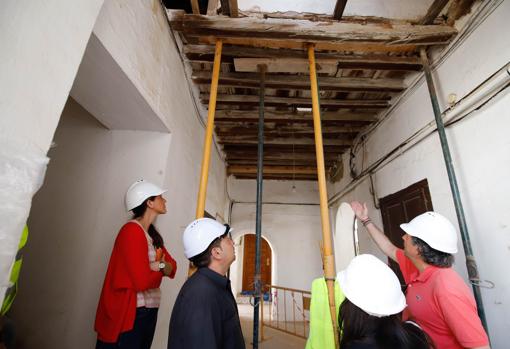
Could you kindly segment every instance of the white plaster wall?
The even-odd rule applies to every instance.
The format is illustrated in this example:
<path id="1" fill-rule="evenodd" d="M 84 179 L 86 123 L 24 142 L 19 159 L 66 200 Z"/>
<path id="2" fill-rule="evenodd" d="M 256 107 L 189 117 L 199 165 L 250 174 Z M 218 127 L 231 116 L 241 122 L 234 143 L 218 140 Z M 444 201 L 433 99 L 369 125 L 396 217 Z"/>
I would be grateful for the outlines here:
<path id="1" fill-rule="evenodd" d="M 312 279 L 323 276 L 321 255 L 319 247 L 322 237 L 318 190 L 316 182 L 296 181 L 296 193 L 291 192 L 292 183 L 288 181 L 278 181 L 266 180 L 264 184 L 263 202 L 267 203 L 262 206 L 262 234 L 271 246 L 273 254 L 273 270 L 272 281 L 275 285 L 306 290 L 310 290 Z M 254 202 L 256 198 L 256 180 L 237 180 L 229 178 L 229 188 L 230 197 L 234 200 L 248 203 L 235 203 L 232 210 L 231 219 L 231 225 L 234 229 L 234 237 L 237 241 L 240 235 L 255 232 L 256 207 Z M 232 286 L 239 291 L 242 286 L 242 260 L 240 259 L 231 271 Z M 291 203 L 308 203 L 313 205 L 296 205 Z M 292 204 L 274 204 L 278 202 Z"/>
<path id="2" fill-rule="evenodd" d="M 116 232 L 128 216 L 123 207 L 123 196 L 127 187 L 138 177 L 144 177 L 159 184 L 163 182 L 163 174 L 171 138 L 169 134 L 149 132 L 123 131 L 108 131 L 72 99 L 68 101 L 55 136 L 56 146 L 48 153 L 51 160 L 44 185 L 35 197 L 29 221 L 30 234 L 21 275 L 21 287 L 13 309 L 12 315 L 19 327 L 18 334 L 24 348 L 91 347 L 95 340 L 93 325 L 98 297 Z"/>
<path id="3" fill-rule="evenodd" d="M 3 144 L 3 149 L 23 149 L 30 150 L 28 159 L 43 158 L 48 150 L 56 127 L 97 15 L 104 0 L 81 0 L 70 2 L 51 0 L 42 2 L 30 1 L 7 0 L 2 2 L 2 9 L 0 13 L 0 138 Z M 19 205 L 18 215 L 13 215 L 8 206 L 2 206 L 1 214 L 10 216 L 10 221 L 0 232 L 0 264 L 2 265 L 0 277 L 0 296 L 2 300 L 11 265 L 14 260 L 17 245 L 31 205 L 31 198 L 39 186 L 39 178 L 44 176 L 45 166 L 33 163 L 20 161 L 3 173 L 18 171 L 22 174 L 26 171 L 26 182 L 23 186 L 24 190 L 17 189 L 3 177 L 1 202 L 10 201 Z M 34 169 L 37 169 L 37 176 L 29 176 Z"/>
<path id="4" fill-rule="evenodd" d="M 510 238 L 508 205 L 506 197 L 510 190 L 508 179 L 510 175 L 510 144 L 506 131 L 510 125 L 508 108 L 510 97 L 507 90 L 487 105 L 467 118 L 447 129 L 448 136 L 470 233 L 471 241 L 482 279 L 490 280 L 497 286 L 493 289 L 481 289 L 491 336 L 493 348 L 505 348 L 507 335 L 510 330 L 510 321 L 507 315 L 510 310 L 510 276 L 500 268 L 508 263 L 510 255 Z M 510 60 L 510 42 L 499 33 L 509 26 L 510 2 L 504 1 L 476 30 L 473 34 L 438 67 L 434 74 L 442 109 L 448 93 L 455 92 L 460 98 L 471 90 Z M 433 207 L 457 224 L 455 212 L 438 136 L 435 133 L 376 172 L 375 179 L 378 197 L 383 197 L 402 189 L 424 178 L 428 180 Z M 417 89 L 404 100 L 369 139 L 367 144 L 366 163 L 370 164 L 382 156 L 424 125 L 434 119 L 426 86 L 423 82 Z M 355 198 L 368 203 L 376 224 L 381 224 L 380 212 L 374 210 L 371 196 L 368 191 L 369 181 L 365 180 L 355 189 L 343 197 L 341 201 L 349 201 Z M 462 250 L 456 256 L 455 269 L 467 280 L 465 257 Z M 361 246 L 364 253 L 378 250 L 369 241 L 366 233 L 362 233 L 360 238 L 364 236 Z M 347 184 L 348 178 L 336 185 L 329 192 L 339 191 Z"/>
<path id="5" fill-rule="evenodd" d="M 204 130 L 198 118 L 191 95 L 187 87 L 183 66 L 180 60 L 179 53 L 173 43 L 165 15 L 158 0 L 144 1 L 128 0 L 130 1 L 108 0 L 104 5 L 94 29 L 94 33 L 146 100 L 153 110 L 169 128 L 173 136 L 164 173 L 164 183 L 169 190 L 167 207 L 170 214 L 161 217 L 160 224 L 165 227 L 165 237 L 179 266 L 175 282 L 163 284 L 163 295 L 153 348 L 166 348 L 168 325 L 173 304 L 179 290 L 187 275 L 188 263 L 184 256 L 181 237 L 184 229 L 194 218 L 200 171 Z M 206 204 L 206 210 L 212 214 L 223 213 L 226 201 L 225 190 L 225 168 L 218 153 L 213 149 L 211 153 L 211 163 Z"/>
<path id="6" fill-rule="evenodd" d="M 71 150 L 59 154 L 67 165 L 57 165 L 47 180 L 54 183 L 66 176 L 67 166 L 79 169 L 83 167 L 79 160 L 90 165 L 83 174 L 94 179 L 75 178 L 73 182 L 77 194 L 84 193 L 88 195 L 85 202 L 67 199 L 67 188 L 50 186 L 40 207 L 44 205 L 42 216 L 51 205 L 48 201 L 57 198 L 65 200 L 57 206 L 74 213 L 68 216 L 63 214 L 50 221 L 41 217 L 42 224 L 51 225 L 58 220 L 59 228 L 51 235 L 66 242 L 70 240 L 68 226 L 76 227 L 77 240 L 69 244 L 75 249 L 87 247 L 76 255 L 88 257 L 93 263 L 86 267 L 79 257 L 77 262 L 61 263 L 63 257 L 73 257 L 71 252 L 61 252 L 61 248 L 45 235 L 52 229 L 46 229 L 35 245 L 45 251 L 36 252 L 32 258 L 44 264 L 46 257 L 59 260 L 48 266 L 41 265 L 45 272 L 40 275 L 56 277 L 55 268 L 60 266 L 63 282 L 71 285 L 78 295 L 69 294 L 61 297 L 61 283 L 45 285 L 42 276 L 29 281 L 38 271 L 27 266 L 24 272 L 27 280 L 43 290 L 42 295 L 58 295 L 39 299 L 37 294 L 30 294 L 40 302 L 18 300 L 16 316 L 23 330 L 19 335 L 32 347 L 44 348 L 65 347 L 92 347 L 94 338 L 93 324 L 97 303 L 113 240 L 119 228 L 128 216 L 123 209 L 122 199 L 127 186 L 137 178 L 144 176 L 168 188 L 167 200 L 168 214 L 159 218 L 157 223 L 169 249 L 178 262 L 178 272 L 175 280 L 164 282 L 162 286 L 163 295 L 153 348 L 166 348 L 169 318 L 175 298 L 186 277 L 188 263 L 183 254 L 181 235 L 186 225 L 194 219 L 204 132 L 203 127 L 198 119 L 189 90 L 185 86 L 184 70 L 177 51 L 172 42 L 165 16 L 159 1 L 123 1 L 107 0 L 100 14 L 93 32 L 104 47 L 171 133 L 163 133 L 113 130 L 108 131 L 98 126 L 90 137 L 100 145 L 90 145 L 95 150 L 90 153 L 86 137 L 76 137 L 78 143 L 70 148 L 80 147 L 78 157 L 71 155 Z M 214 149 L 212 154 L 206 210 L 214 215 L 225 212 L 225 167 L 219 155 Z M 68 132 L 86 133 L 76 125 L 61 136 L 66 140 L 75 139 Z M 52 306 L 64 312 L 47 314 L 45 310 Z M 68 343 L 56 345 L 54 341 L 58 335 Z M 88 205 L 100 198 L 94 213 Z M 86 282 L 88 291 L 84 292 L 80 289 Z M 34 306 L 33 312 L 25 311 L 30 305 Z M 95 187 L 90 185 L 99 180 L 103 181 Z M 94 222 L 87 222 L 81 217 L 89 217 Z M 53 326 L 39 326 L 43 321 Z M 78 266 L 79 272 L 73 271 L 72 266 Z M 77 275 L 85 281 L 80 282 L 75 279 Z M 45 89 L 51 89 L 51 84 L 46 84 Z M 69 222 L 72 217 L 77 222 Z M 45 332 L 48 340 L 42 337 Z"/>
<path id="7" fill-rule="evenodd" d="M 98 13 L 104 0 L 81 0 L 70 2 L 50 0 L 44 2 L 25 0 L 7 0 L 2 2 L 2 11 L 0 11 L 0 40 L 1 44 L 0 57 L 0 115 L 0 136 L 21 137 L 47 151 L 65 103 Z"/>

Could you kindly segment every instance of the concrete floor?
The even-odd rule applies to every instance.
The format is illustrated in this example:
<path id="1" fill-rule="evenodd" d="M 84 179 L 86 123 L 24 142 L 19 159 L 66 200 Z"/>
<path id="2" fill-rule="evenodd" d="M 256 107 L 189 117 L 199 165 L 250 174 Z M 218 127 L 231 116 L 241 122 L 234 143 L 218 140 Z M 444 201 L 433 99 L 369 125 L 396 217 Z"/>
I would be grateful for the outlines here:
<path id="1" fill-rule="evenodd" d="M 259 349 L 303 349 L 306 343 L 305 339 L 284 333 L 280 331 L 265 327 L 264 330 L 265 341 L 259 342 Z M 245 339 L 246 348 L 252 348 L 253 330 L 253 307 L 249 304 L 238 304 L 239 312 L 243 334 Z M 265 318 L 269 311 L 269 306 L 265 304 Z"/>

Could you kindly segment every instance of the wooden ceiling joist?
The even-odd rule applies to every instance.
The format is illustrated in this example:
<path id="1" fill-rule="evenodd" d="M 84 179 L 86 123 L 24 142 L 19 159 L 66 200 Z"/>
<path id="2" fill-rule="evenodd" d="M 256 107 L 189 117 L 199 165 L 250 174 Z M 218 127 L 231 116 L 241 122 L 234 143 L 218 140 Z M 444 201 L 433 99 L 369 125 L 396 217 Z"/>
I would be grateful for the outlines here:
<path id="1" fill-rule="evenodd" d="M 342 100 L 338 99 L 326 99 L 322 98 L 320 102 L 321 107 L 329 107 L 327 106 L 343 108 L 383 109 L 389 106 L 389 102 L 385 100 L 347 99 Z M 281 97 L 265 96 L 264 100 L 265 106 L 289 105 L 298 107 L 302 106 L 307 107 L 312 105 L 312 101 L 311 98 Z M 255 95 L 244 95 L 222 94 L 218 94 L 216 100 L 216 104 L 236 104 L 245 105 L 249 104 L 258 105 L 259 101 L 259 96 Z M 202 93 L 200 97 L 202 101 L 207 102 L 210 96 L 206 93 Z"/>
<path id="2" fill-rule="evenodd" d="M 321 60 L 332 60 L 336 62 L 338 68 L 343 69 L 365 69 L 388 70 L 418 71 L 422 68 L 420 59 L 417 55 L 411 56 L 390 56 L 386 54 L 367 54 L 361 55 L 337 52 L 319 52 L 316 53 L 316 61 L 321 64 Z M 238 57 L 263 58 L 298 58 L 307 59 L 307 54 L 305 50 L 287 49 L 275 49 L 251 47 L 233 46 L 224 46 L 222 50 L 222 62 L 228 62 L 233 63 L 233 58 Z M 193 62 L 213 62 L 215 46 L 211 45 L 198 45 L 188 44 L 183 47 L 183 52 L 188 59 Z"/>
<path id="3" fill-rule="evenodd" d="M 319 77 L 319 81 L 321 90 L 342 91 L 371 91 L 400 92 L 405 89 L 405 85 L 402 79 L 398 79 L 380 78 L 382 79 L 356 78 Z M 266 88 L 273 88 L 310 90 L 310 80 L 309 76 L 303 75 L 294 75 L 266 74 L 265 81 Z M 220 73 L 219 87 L 232 87 L 259 88 L 260 84 L 260 75 L 255 73 L 233 72 Z M 197 72 L 192 74 L 192 79 L 196 84 L 208 86 L 211 82 L 211 72 Z"/>
<path id="4" fill-rule="evenodd" d="M 264 132 L 266 136 L 279 135 L 314 135 L 314 130 L 312 125 L 304 125 L 307 127 L 302 127 L 302 125 L 282 126 L 276 127 L 270 124 L 264 123 Z M 256 135 L 258 131 L 256 123 L 246 124 L 231 124 L 227 126 L 223 123 L 216 123 L 216 127 L 215 132 L 219 137 L 233 133 L 238 134 L 251 134 Z M 334 134 L 332 135 L 359 133 L 364 127 L 359 126 L 355 127 L 341 126 L 322 126 L 322 133 L 325 135 Z"/>
<path id="5" fill-rule="evenodd" d="M 434 21 L 450 0 L 434 0 L 434 1 L 430 6 L 425 16 L 421 18 L 418 22 L 418 24 L 423 25 L 427 25 L 433 23 Z"/>
<path id="6" fill-rule="evenodd" d="M 193 14 L 199 15 L 200 14 L 200 10 L 198 0 L 190 0 Z"/>
<path id="7" fill-rule="evenodd" d="M 342 111 L 330 112 L 321 112 L 321 120 L 323 123 L 334 122 L 360 122 L 369 123 L 378 121 L 374 112 L 350 111 L 340 110 Z M 265 122 L 284 122 L 286 123 L 290 121 L 308 121 L 313 122 L 311 112 L 299 113 L 294 113 L 283 111 L 264 111 L 264 118 Z M 228 121 L 239 121 L 258 120 L 258 111 L 226 110 L 217 110 L 215 118 L 215 122 Z"/>
<path id="8" fill-rule="evenodd" d="M 304 138 L 277 137 L 273 138 L 264 140 L 264 145 L 307 145 L 315 145 L 315 140 L 312 138 Z M 218 143 L 223 144 L 258 144 L 258 140 L 257 136 L 231 135 L 218 139 Z M 326 146 L 348 146 L 352 145 L 352 141 L 348 140 L 338 139 L 324 139 L 322 143 Z"/>
<path id="9" fill-rule="evenodd" d="M 272 152 L 264 152 L 264 161 L 269 160 L 284 160 L 291 161 L 295 160 L 310 161 L 316 161 L 316 155 L 313 153 L 291 153 L 271 151 Z M 227 162 L 232 161 L 245 159 L 254 160 L 256 161 L 258 156 L 257 152 L 237 152 L 233 151 L 228 154 L 226 158 Z M 338 155 L 330 153 L 325 153 L 324 157 L 326 161 L 333 161 L 338 160 Z"/>
<path id="10" fill-rule="evenodd" d="M 290 174 L 313 175 L 317 173 L 317 168 L 312 166 L 306 167 L 308 166 L 264 166 L 263 171 L 264 174 Z M 257 174 L 257 166 L 250 166 L 235 165 L 227 167 L 227 174 Z"/>
<path id="11" fill-rule="evenodd" d="M 240 18 L 213 17 L 181 14 L 171 17 L 171 24 L 173 29 L 182 32 L 186 35 L 198 35 L 211 36 L 219 38 L 240 38 L 244 40 L 251 38 L 273 40 L 277 39 L 305 43 L 313 42 L 350 43 L 382 43 L 388 45 L 404 44 L 421 45 L 432 45 L 447 44 L 457 32 L 455 28 L 444 25 L 418 25 L 394 23 L 390 26 L 377 23 L 325 22 L 315 22 L 304 20 L 274 19 L 265 19 L 246 17 Z"/>

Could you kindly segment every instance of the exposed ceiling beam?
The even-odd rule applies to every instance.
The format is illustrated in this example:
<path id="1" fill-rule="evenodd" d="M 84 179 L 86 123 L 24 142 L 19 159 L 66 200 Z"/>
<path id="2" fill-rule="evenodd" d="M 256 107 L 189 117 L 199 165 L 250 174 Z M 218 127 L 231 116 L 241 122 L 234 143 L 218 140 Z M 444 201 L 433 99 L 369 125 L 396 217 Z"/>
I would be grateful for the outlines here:
<path id="1" fill-rule="evenodd" d="M 199 15 L 200 13 L 200 9 L 199 5 L 198 0 L 190 0 L 193 14 Z"/>
<path id="2" fill-rule="evenodd" d="M 219 0 L 208 0 L 207 15 L 209 16 L 216 15 L 216 11 L 218 6 Z"/>
<path id="3" fill-rule="evenodd" d="M 296 160 L 311 160 L 316 161 L 316 155 L 313 153 L 300 153 L 296 152 L 292 153 L 286 152 L 278 152 L 274 151 L 272 152 L 264 152 L 264 160 L 285 160 L 289 161 Z M 229 161 L 240 160 L 244 159 L 257 160 L 258 156 L 257 152 L 241 152 L 231 151 L 226 154 L 226 160 Z M 338 155 L 331 153 L 324 154 L 325 160 L 332 161 L 338 160 Z"/>
<path id="4" fill-rule="evenodd" d="M 239 16 L 238 11 L 238 5 L 237 0 L 227 0 L 229 1 L 229 5 L 230 15 L 231 17 L 235 18 Z"/>
<path id="5" fill-rule="evenodd" d="M 469 13 L 473 4 L 476 0 L 453 0 L 453 1 L 448 10 L 447 18 L 448 17 L 447 23 L 448 25 L 452 25 L 454 24 L 456 20 Z"/>
<path id="6" fill-rule="evenodd" d="M 264 124 L 264 132 L 266 136 L 277 135 L 314 135 L 314 128 L 310 125 L 304 125 L 280 126 L 276 127 L 266 122 Z M 257 128 L 257 123 L 241 124 L 236 123 L 227 125 L 223 122 L 216 122 L 216 130 L 215 128 L 216 135 L 220 137 L 225 134 L 251 134 L 256 135 L 258 131 Z M 321 130 L 323 134 L 350 134 L 359 132 L 364 128 L 359 126 L 354 127 L 344 126 L 323 126 Z"/>
<path id="7" fill-rule="evenodd" d="M 321 107 L 329 107 L 351 108 L 374 109 L 382 109 L 388 107 L 390 103 L 386 100 L 346 99 L 326 99 L 322 98 L 320 102 Z M 264 104 L 267 106 L 287 105 L 298 106 L 311 106 L 312 102 L 311 98 L 284 97 L 266 96 L 264 98 Z M 216 99 L 218 104 L 241 104 L 239 105 L 255 104 L 259 104 L 259 96 L 255 95 L 246 95 L 218 94 Z M 202 93 L 200 97 L 202 101 L 207 102 L 209 99 L 210 95 L 206 93 Z"/>
<path id="8" fill-rule="evenodd" d="M 342 18 L 347 1 L 348 0 L 337 0 L 334 10 L 333 17 L 335 20 L 339 20 Z"/>
<path id="9" fill-rule="evenodd" d="M 221 13 L 226 16 L 230 16 L 230 5 L 229 0 L 220 0 L 221 8 Z"/>
<path id="10" fill-rule="evenodd" d="M 322 41 L 320 42 L 315 42 L 315 47 L 317 51 L 361 52 L 365 53 L 378 52 L 387 52 L 408 53 L 416 51 L 417 46 L 413 44 L 401 44 L 370 42 L 340 42 Z M 277 49 L 284 49 L 305 50 L 309 40 L 276 39 L 245 37 L 221 37 L 223 44 L 230 45 Z M 218 36 L 209 35 L 205 36 L 185 36 L 189 43 L 196 44 L 205 44 L 214 45 L 217 40 Z"/>
<path id="11" fill-rule="evenodd" d="M 266 141 L 264 143 L 264 152 L 285 152 L 289 154 L 296 153 L 309 153 L 314 154 L 316 153 L 315 144 L 271 144 Z M 223 144 L 223 149 L 226 153 L 242 151 L 248 153 L 256 153 L 257 149 L 258 143 L 254 142 L 249 144 L 243 143 L 231 143 Z M 344 145 L 324 145 L 323 149 L 325 154 L 329 153 L 337 155 L 342 152 L 349 148 L 353 144 L 346 144 Z"/>
<path id="12" fill-rule="evenodd" d="M 425 16 L 421 18 L 418 22 L 418 24 L 423 25 L 427 25 L 433 23 L 441 11 L 442 11 L 449 1 L 450 0 L 434 0 L 434 1 L 430 6 Z"/>
<path id="13" fill-rule="evenodd" d="M 269 139 L 268 138 L 264 139 L 264 145 L 315 145 L 315 141 L 314 138 L 290 138 L 277 137 Z M 258 144 L 258 138 L 255 136 L 233 135 L 229 135 L 218 138 L 218 143 L 223 144 Z M 352 145 L 352 141 L 348 140 L 338 139 L 324 139 L 322 143 L 326 146 L 348 146 Z"/>
<path id="14" fill-rule="evenodd" d="M 321 120 L 323 123 L 332 122 L 364 122 L 368 123 L 378 121 L 374 112 L 366 112 L 356 111 L 356 112 L 341 110 L 342 111 L 330 112 L 321 112 Z M 264 118 L 265 122 L 276 122 L 280 121 L 286 123 L 290 121 L 309 121 L 313 122 L 311 112 L 305 113 L 295 113 L 284 111 L 264 111 Z M 238 121 L 258 120 L 258 111 L 226 110 L 216 110 L 215 120 L 219 121 L 223 120 L 228 121 Z"/>
<path id="15" fill-rule="evenodd" d="M 316 175 L 317 171 L 317 167 L 299 166 L 264 166 L 263 171 L 264 174 L 289 174 Z M 257 166 L 248 166 L 236 165 L 232 165 L 227 167 L 227 174 L 257 174 Z"/>
<path id="16" fill-rule="evenodd" d="M 311 42 L 327 42 L 344 44 L 348 42 L 364 43 L 369 42 L 389 45 L 404 44 L 422 45 L 447 44 L 457 32 L 455 28 L 444 25 L 418 25 L 395 23 L 390 26 L 377 23 L 325 22 L 315 22 L 304 20 L 272 19 L 266 19 L 246 17 L 242 18 L 209 17 L 198 15 L 188 15 L 180 13 L 172 16 L 170 20 L 173 29 L 191 35 L 199 35 L 226 38 L 241 38 L 245 41 L 249 38 L 276 40 L 283 40 L 306 43 Z"/>
<path id="17" fill-rule="evenodd" d="M 418 71 L 422 68 L 420 59 L 417 55 L 411 56 L 389 56 L 385 54 L 370 54 L 356 55 L 351 53 L 329 52 L 324 52 L 316 51 L 316 61 L 320 64 L 322 60 L 332 60 L 336 61 L 337 67 L 341 69 L 366 69 L 389 70 Z M 307 54 L 304 50 L 288 49 L 275 49 L 237 46 L 224 46 L 222 50 L 222 62 L 228 61 L 233 63 L 233 57 L 270 58 L 298 58 L 307 59 Z M 215 46 L 211 45 L 197 45 L 189 44 L 183 46 L 183 52 L 190 61 L 194 62 L 213 62 Z"/>
<path id="18" fill-rule="evenodd" d="M 378 79 L 366 78 L 324 77 L 318 77 L 321 90 L 342 91 L 372 91 L 399 92 L 403 91 L 406 87 L 403 80 L 399 79 L 382 78 Z M 310 78 L 306 75 L 294 75 L 266 74 L 265 79 L 265 88 L 295 89 L 310 90 Z M 260 88 L 260 75 L 256 73 L 230 72 L 220 73 L 219 84 L 220 87 L 231 87 Z M 195 83 L 203 85 L 211 85 L 211 72 L 200 71 L 192 73 L 192 79 Z"/>

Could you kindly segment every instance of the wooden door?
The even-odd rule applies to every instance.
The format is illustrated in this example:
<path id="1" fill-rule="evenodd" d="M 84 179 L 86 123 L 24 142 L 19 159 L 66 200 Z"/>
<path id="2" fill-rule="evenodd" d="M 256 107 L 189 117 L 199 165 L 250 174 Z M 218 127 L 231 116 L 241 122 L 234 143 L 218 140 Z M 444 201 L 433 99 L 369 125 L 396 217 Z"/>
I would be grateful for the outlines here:
<path id="1" fill-rule="evenodd" d="M 243 237 L 244 241 L 243 271 L 242 291 L 254 291 L 255 260 L 255 234 L 248 234 Z M 267 241 L 262 237 L 260 243 L 261 250 L 260 253 L 261 277 L 261 282 L 262 286 L 271 284 L 271 274 L 272 262 L 271 249 Z"/>
<path id="2" fill-rule="evenodd" d="M 380 205 L 385 235 L 387 235 L 394 245 L 403 249 L 403 243 L 402 236 L 406 233 L 400 228 L 400 224 L 408 222 L 418 215 L 433 210 L 427 179 L 425 179 L 398 192 L 380 199 Z M 388 258 L 389 265 L 394 271 L 400 279 L 402 285 L 405 285 L 403 278 L 397 263 Z"/>

